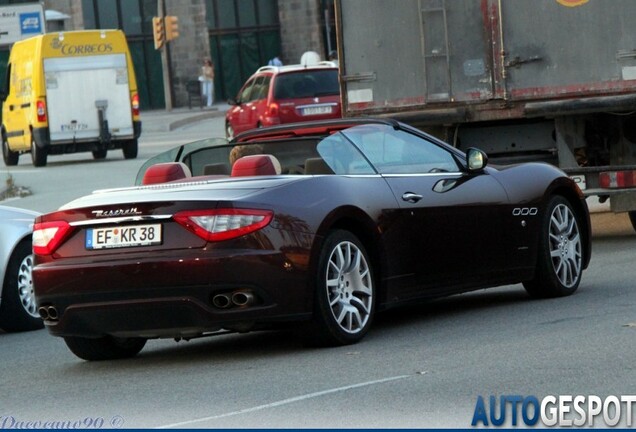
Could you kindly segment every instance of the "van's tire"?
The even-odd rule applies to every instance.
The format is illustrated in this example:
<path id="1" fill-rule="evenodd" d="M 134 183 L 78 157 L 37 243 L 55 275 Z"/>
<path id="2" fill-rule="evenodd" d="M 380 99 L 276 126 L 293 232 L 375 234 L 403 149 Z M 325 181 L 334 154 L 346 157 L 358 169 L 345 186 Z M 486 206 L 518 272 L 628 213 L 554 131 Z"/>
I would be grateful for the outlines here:
<path id="1" fill-rule="evenodd" d="M 101 160 L 106 158 L 108 149 L 104 148 L 100 148 L 102 149 L 94 150 L 93 149 L 92 154 L 95 160 Z"/>
<path id="2" fill-rule="evenodd" d="M 137 139 L 133 139 L 124 143 L 122 146 L 122 149 L 125 159 L 134 159 L 137 157 L 138 153 L 138 141 Z"/>
<path id="3" fill-rule="evenodd" d="M 14 166 L 18 164 L 19 156 L 19 152 L 14 152 L 9 149 L 8 142 L 3 132 L 2 137 L 2 150 L 4 162 L 6 166 Z"/>
<path id="4" fill-rule="evenodd" d="M 42 167 L 46 166 L 47 162 L 48 153 L 48 149 L 39 147 L 38 146 L 34 138 L 32 136 L 31 141 L 31 154 L 32 162 L 35 167 Z"/>

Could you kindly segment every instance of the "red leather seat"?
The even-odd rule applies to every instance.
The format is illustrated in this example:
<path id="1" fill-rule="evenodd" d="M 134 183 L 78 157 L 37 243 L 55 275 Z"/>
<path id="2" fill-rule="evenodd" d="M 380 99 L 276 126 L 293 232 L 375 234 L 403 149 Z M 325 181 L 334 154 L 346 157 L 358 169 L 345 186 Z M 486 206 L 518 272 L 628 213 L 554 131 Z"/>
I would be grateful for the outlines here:
<path id="1" fill-rule="evenodd" d="M 143 185 L 163 183 L 177 180 L 181 180 L 192 176 L 192 175 L 188 166 L 180 162 L 170 162 L 168 163 L 160 163 L 150 166 L 145 173 L 142 182 Z"/>
<path id="2" fill-rule="evenodd" d="M 251 155 L 242 157 L 235 161 L 233 166 L 231 175 L 232 177 L 245 176 L 274 175 L 279 175 L 281 171 L 280 163 L 274 155 L 262 154 L 260 155 Z"/>

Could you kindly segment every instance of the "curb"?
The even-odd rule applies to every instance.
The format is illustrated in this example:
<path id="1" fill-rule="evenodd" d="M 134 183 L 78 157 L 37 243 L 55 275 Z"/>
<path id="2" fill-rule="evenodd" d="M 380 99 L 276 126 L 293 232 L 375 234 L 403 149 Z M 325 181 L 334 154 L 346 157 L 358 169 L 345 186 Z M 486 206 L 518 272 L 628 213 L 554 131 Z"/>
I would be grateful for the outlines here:
<path id="1" fill-rule="evenodd" d="M 204 120 L 220 117 L 225 115 L 225 112 L 220 111 L 217 109 L 205 112 L 187 117 L 170 122 L 167 126 L 167 130 L 170 131 L 180 128 L 184 126 Z"/>

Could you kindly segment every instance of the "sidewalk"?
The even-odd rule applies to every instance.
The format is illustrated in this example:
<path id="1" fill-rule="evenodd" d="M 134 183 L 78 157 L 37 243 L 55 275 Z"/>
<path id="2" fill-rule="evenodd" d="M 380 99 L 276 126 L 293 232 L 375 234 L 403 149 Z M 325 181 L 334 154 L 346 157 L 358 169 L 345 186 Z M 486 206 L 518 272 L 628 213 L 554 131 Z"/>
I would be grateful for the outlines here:
<path id="1" fill-rule="evenodd" d="M 142 132 L 169 132 L 190 124 L 209 119 L 225 116 L 225 112 L 229 109 L 229 105 L 224 102 L 214 104 L 212 108 L 204 108 L 194 107 L 191 109 L 184 107 L 175 108 L 170 111 L 165 110 L 155 110 L 141 111 L 140 116 L 142 124 Z"/>

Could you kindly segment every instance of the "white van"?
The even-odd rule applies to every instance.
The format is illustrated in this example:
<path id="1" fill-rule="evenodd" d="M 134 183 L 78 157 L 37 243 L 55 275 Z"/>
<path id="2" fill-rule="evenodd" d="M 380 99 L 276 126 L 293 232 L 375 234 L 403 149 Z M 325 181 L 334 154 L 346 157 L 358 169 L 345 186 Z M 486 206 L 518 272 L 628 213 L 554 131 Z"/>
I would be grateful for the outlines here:
<path id="1" fill-rule="evenodd" d="M 8 166 L 16 165 L 21 153 L 30 153 L 35 167 L 46 166 L 48 155 L 91 151 L 95 159 L 105 159 L 108 149 L 122 149 L 125 159 L 136 158 L 138 150 L 138 138 L 141 132 L 138 91 L 132 62 L 124 33 L 119 30 L 91 30 L 44 34 L 16 42 L 11 49 L 3 98 L 2 121 L 2 146 L 4 162 Z"/>

